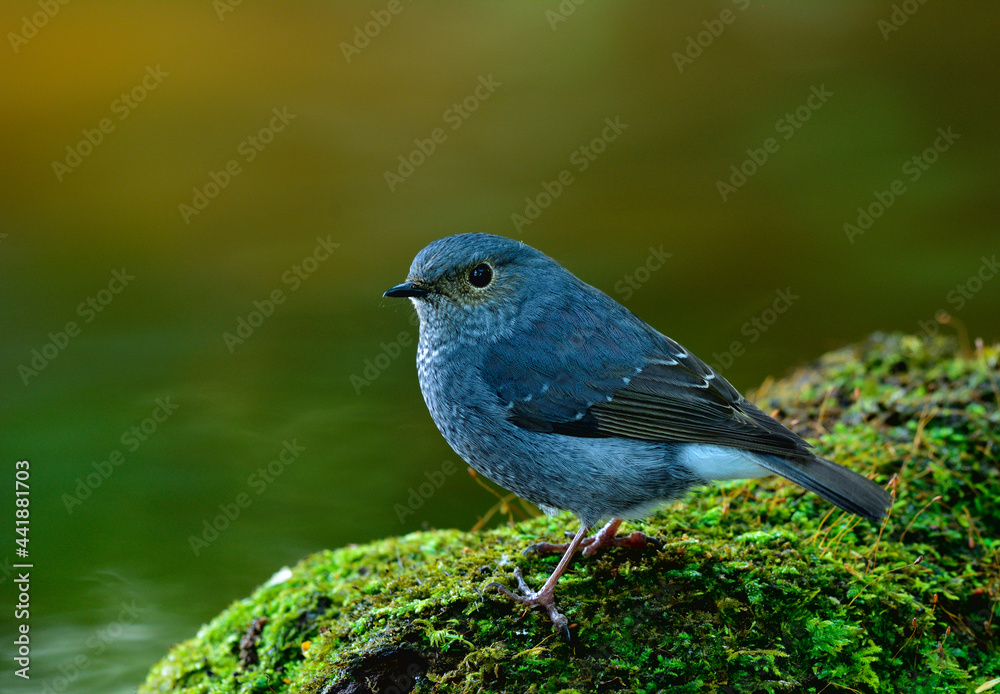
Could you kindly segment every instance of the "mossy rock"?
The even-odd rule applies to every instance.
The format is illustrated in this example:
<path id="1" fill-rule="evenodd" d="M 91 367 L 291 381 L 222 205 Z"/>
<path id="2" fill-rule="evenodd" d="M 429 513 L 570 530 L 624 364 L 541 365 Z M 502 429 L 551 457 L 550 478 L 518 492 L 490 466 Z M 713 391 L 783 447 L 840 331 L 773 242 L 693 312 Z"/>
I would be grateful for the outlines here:
<path id="1" fill-rule="evenodd" d="M 318 553 L 232 606 L 155 665 L 140 692 L 352 692 L 740 692 L 1000 692 L 1000 650 L 998 646 L 1000 575 L 1000 465 L 998 346 L 963 355 L 948 340 L 875 335 L 864 345 L 837 351 L 758 394 L 756 401 L 815 442 L 820 453 L 893 487 L 898 500 L 883 528 L 841 513 L 817 497 L 781 480 L 734 482 L 698 491 L 645 522 L 626 525 L 663 539 L 663 550 L 610 550 L 591 559 L 577 558 L 557 587 L 557 603 L 573 625 L 573 643 L 554 633 L 546 615 L 480 592 L 494 579 L 512 585 L 511 568 L 520 564 L 531 584 L 540 586 L 558 558 L 523 557 L 520 551 L 539 538 L 553 540 L 577 528 L 572 517 L 541 518 L 485 532 L 431 531 Z"/>

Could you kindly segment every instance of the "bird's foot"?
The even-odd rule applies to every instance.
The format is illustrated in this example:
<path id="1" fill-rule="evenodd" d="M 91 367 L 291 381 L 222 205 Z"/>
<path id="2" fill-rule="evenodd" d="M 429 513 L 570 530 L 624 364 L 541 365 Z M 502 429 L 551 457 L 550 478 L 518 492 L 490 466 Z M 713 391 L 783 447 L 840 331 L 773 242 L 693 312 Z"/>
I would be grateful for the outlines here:
<path id="1" fill-rule="evenodd" d="M 584 557 L 591 557 L 600 550 L 607 547 L 622 547 L 643 548 L 650 546 L 662 549 L 664 545 L 661 541 L 636 530 L 627 536 L 616 536 L 617 530 L 622 521 L 618 519 L 613 519 L 595 534 L 582 540 L 578 545 Z M 572 543 L 559 544 L 555 543 L 542 542 L 529 546 L 524 552 L 525 554 L 534 553 L 541 555 L 553 554 L 566 552 Z"/>
<path id="2" fill-rule="evenodd" d="M 520 568 L 515 567 L 514 575 L 517 580 L 519 588 L 523 595 L 517 595 L 501 584 L 494 581 L 485 587 L 486 591 L 493 588 L 514 602 L 523 605 L 531 607 L 537 606 L 542 607 L 546 610 L 553 624 L 554 630 L 563 633 L 569 642 L 571 636 L 567 618 L 556 609 L 554 598 L 554 582 L 547 582 L 540 591 L 535 591 L 528 586 L 524 579 Z"/>

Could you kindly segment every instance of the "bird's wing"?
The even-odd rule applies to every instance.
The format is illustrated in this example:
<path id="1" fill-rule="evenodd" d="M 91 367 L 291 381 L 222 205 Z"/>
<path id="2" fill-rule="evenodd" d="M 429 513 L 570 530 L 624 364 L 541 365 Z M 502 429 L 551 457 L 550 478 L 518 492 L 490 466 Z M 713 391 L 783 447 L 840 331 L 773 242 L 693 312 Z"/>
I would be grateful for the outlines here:
<path id="1" fill-rule="evenodd" d="M 487 387 L 493 389 L 514 424 L 526 429 L 575 436 L 628 438 L 658 442 L 681 442 L 725 445 L 783 456 L 805 459 L 814 457 L 807 443 L 749 402 L 719 374 L 675 342 L 651 329 L 622 308 L 622 319 L 596 323 L 593 311 L 568 309 L 549 315 L 512 339 L 489 346 L 482 373 Z"/>

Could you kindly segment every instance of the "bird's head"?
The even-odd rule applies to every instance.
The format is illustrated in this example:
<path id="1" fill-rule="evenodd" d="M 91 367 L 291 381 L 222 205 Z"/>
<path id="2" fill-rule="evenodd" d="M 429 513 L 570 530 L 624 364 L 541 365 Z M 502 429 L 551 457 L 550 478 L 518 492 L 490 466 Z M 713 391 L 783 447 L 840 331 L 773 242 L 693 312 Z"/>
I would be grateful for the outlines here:
<path id="1" fill-rule="evenodd" d="M 447 337 L 461 341 L 475 341 L 495 338 L 506 332 L 528 313 L 534 313 L 544 295 L 559 291 L 574 277 L 548 256 L 518 241 L 490 234 L 471 233 L 451 236 L 434 241 L 418 253 L 411 265 L 406 281 L 386 291 L 383 296 L 410 298 L 416 308 L 422 327 L 449 331 Z"/>

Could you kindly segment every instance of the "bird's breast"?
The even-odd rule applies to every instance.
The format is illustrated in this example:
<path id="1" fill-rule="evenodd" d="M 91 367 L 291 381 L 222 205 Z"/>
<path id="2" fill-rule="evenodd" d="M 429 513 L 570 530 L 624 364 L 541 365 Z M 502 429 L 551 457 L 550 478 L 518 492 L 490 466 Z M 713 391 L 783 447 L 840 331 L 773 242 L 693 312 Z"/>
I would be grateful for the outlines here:
<path id="1" fill-rule="evenodd" d="M 420 387 L 431 417 L 449 444 L 470 463 L 482 458 L 484 449 L 494 447 L 509 427 L 496 394 L 486 387 L 482 377 L 482 366 L 471 356 L 474 351 L 453 343 L 442 343 L 426 339 L 422 336 L 417 349 L 417 365 Z"/>

